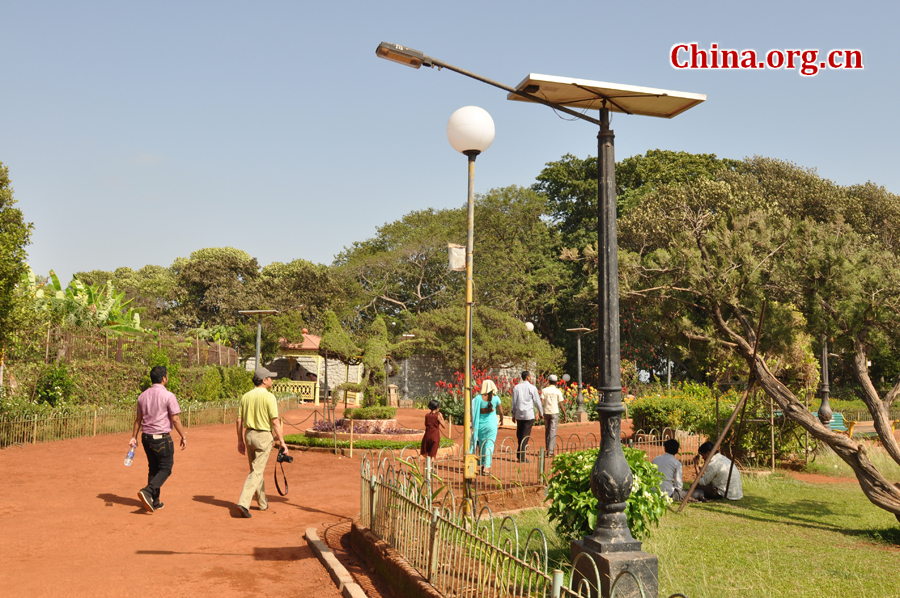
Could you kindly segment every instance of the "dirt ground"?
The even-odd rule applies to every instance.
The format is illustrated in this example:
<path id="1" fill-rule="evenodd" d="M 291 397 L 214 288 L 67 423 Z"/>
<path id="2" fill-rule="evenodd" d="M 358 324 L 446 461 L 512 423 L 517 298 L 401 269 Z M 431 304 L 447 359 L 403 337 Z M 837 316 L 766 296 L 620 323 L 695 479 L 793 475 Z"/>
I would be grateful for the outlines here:
<path id="1" fill-rule="evenodd" d="M 252 507 L 252 519 L 241 518 L 235 506 L 248 470 L 246 458 L 237 452 L 235 428 L 232 424 L 189 428 L 187 450 L 176 449 L 174 472 L 161 491 L 165 508 L 151 515 L 142 509 L 136 493 L 146 482 L 146 458 L 140 447 L 130 468 L 123 465 L 129 433 L 9 448 L 0 451 L 0 467 L 4 483 L 0 487 L 0 593 L 4 596 L 145 596 L 151 593 L 190 597 L 216 596 L 222 598 L 266 595 L 341 596 L 303 538 L 305 528 L 335 524 L 358 513 L 359 491 L 359 462 L 322 453 L 294 453 L 296 460 L 286 470 L 291 489 L 287 497 L 278 497 L 272 481 L 275 461 L 272 457 L 265 477 L 271 508 L 263 513 Z M 287 421 L 300 421 L 310 409 L 285 413 Z"/>
<path id="2" fill-rule="evenodd" d="M 215 596 L 223 598 L 281 594 L 335 597 L 340 595 L 302 537 L 307 526 L 324 530 L 358 514 L 360 456 L 340 458 L 326 453 L 294 451 L 295 462 L 285 468 L 290 484 L 289 496 L 279 498 L 272 483 L 275 461 L 272 457 L 265 477 L 271 507 L 264 513 L 253 507 L 251 520 L 240 517 L 235 505 L 248 470 L 246 458 L 237 452 L 234 424 L 189 428 L 187 450 L 176 449 L 175 467 L 160 496 L 166 507 L 152 515 L 141 508 L 136 492 L 146 484 L 146 458 L 140 447 L 130 468 L 123 465 L 129 433 L 13 447 L 0 451 L 0 469 L 4 482 L 0 487 L 0 593 L 5 597 L 63 596 L 140 596 L 160 590 L 171 596 Z M 311 428 L 312 407 L 284 413 L 287 422 Z M 405 426 L 423 428 L 424 411 L 401 410 L 397 418 Z M 598 423 L 560 429 L 561 436 L 593 432 L 599 437 Z M 536 428 L 532 435 L 536 445 L 543 445 L 543 428 Z M 500 437 L 515 436 L 514 428 L 500 430 Z M 453 438 L 460 439 L 461 426 L 455 426 Z M 286 425 L 286 434 L 299 431 Z"/>
<path id="3" fill-rule="evenodd" d="M 360 452 L 352 459 L 319 452 L 293 452 L 296 461 L 285 469 L 291 486 L 288 497 L 278 497 L 273 484 L 275 459 L 271 457 L 265 478 L 271 507 L 264 513 L 253 507 L 251 520 L 240 517 L 235 505 L 248 470 L 246 458 L 237 452 L 234 424 L 189 428 L 187 450 L 176 450 L 174 473 L 162 488 L 163 509 L 151 515 L 142 509 L 136 493 L 146 482 L 146 458 L 140 448 L 131 467 L 123 466 L 129 433 L 0 449 L 0 560 L 0 593 L 3 597 L 66 596 L 140 596 L 159 591 L 172 596 L 225 598 L 280 594 L 337 598 L 340 594 L 303 539 L 305 528 L 316 527 L 322 532 L 331 528 L 329 542 L 338 547 L 347 521 L 358 513 Z M 311 426 L 312 407 L 284 413 L 288 435 Z M 559 436 L 595 434 L 599 439 L 599 423 L 560 427 Z M 397 417 L 405 427 L 423 428 L 424 411 L 401 410 Z M 499 440 L 515 437 L 515 428 L 507 426 L 499 431 Z M 368 571 L 357 565 L 354 575 L 366 587 Z M 534 447 L 543 446 L 543 428 L 533 429 Z M 369 593 L 378 596 L 377 580 L 370 580 Z M 459 440 L 462 426 L 454 426 L 453 439 Z M 624 420 L 623 434 L 630 434 L 630 421 Z M 844 481 L 828 478 L 805 481 L 827 482 Z"/>

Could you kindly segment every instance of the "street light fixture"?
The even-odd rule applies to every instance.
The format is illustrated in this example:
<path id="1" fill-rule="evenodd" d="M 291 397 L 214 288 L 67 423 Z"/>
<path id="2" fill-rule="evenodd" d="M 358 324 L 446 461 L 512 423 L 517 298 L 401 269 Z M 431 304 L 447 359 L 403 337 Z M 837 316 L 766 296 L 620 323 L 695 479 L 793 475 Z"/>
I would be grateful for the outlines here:
<path id="1" fill-rule="evenodd" d="M 599 125 L 598 147 L 598 328 L 601 336 L 598 348 L 600 401 L 597 406 L 601 427 L 600 449 L 591 474 L 591 489 L 598 502 L 597 524 L 592 535 L 572 543 L 572 562 L 581 552 L 587 552 L 601 572 L 602 595 L 609 595 L 611 583 L 621 571 L 628 571 L 642 582 L 644 595 L 655 596 L 658 588 L 656 558 L 641 551 L 641 543 L 630 534 L 624 510 L 634 481 L 620 442 L 621 418 L 625 410 L 622 400 L 620 357 L 614 135 L 609 126 L 609 112 L 671 118 L 706 100 L 704 95 L 553 76 L 530 74 L 515 89 L 402 46 L 382 42 L 375 51 L 378 56 L 416 68 L 423 66 L 445 68 L 507 91 L 508 99 L 544 104 L 570 116 Z M 599 110 L 599 120 L 571 108 Z M 574 575 L 579 578 L 590 569 L 585 565 L 579 565 Z"/>
<path id="2" fill-rule="evenodd" d="M 576 416 L 578 422 L 585 423 L 590 419 L 583 406 L 583 398 L 582 391 L 583 387 L 582 380 L 582 364 L 581 341 L 582 335 L 593 331 L 584 327 L 579 327 L 566 330 L 577 334 L 577 349 L 578 371 L 578 389 L 576 403 L 577 403 Z"/>
<path id="3" fill-rule="evenodd" d="M 465 345 L 464 404 L 464 423 L 463 452 L 465 460 L 465 469 L 464 473 L 466 508 L 470 507 L 469 501 L 473 495 L 471 485 L 476 476 L 476 458 L 470 451 L 472 415 L 471 411 L 472 391 L 472 312 L 474 299 L 473 294 L 474 201 L 474 165 L 476 157 L 490 146 L 494 138 L 495 130 L 493 121 L 489 114 L 480 107 L 468 106 L 459 109 L 452 114 L 447 124 L 447 137 L 452 147 L 468 157 L 467 228 L 466 263 Z"/>
<path id="4" fill-rule="evenodd" d="M 257 329 L 255 355 L 255 364 L 254 368 L 258 368 L 261 367 L 260 360 L 261 328 L 261 320 L 264 315 L 273 315 L 279 313 L 277 310 L 246 310 L 237 312 L 241 315 L 257 315 Z"/>
<path id="5" fill-rule="evenodd" d="M 403 399 L 406 400 L 408 399 L 408 360 L 409 358 L 407 354 L 404 360 L 404 376 L 403 395 Z M 399 337 L 403 340 L 410 340 L 416 337 L 415 335 L 410 333 L 406 333 Z"/>

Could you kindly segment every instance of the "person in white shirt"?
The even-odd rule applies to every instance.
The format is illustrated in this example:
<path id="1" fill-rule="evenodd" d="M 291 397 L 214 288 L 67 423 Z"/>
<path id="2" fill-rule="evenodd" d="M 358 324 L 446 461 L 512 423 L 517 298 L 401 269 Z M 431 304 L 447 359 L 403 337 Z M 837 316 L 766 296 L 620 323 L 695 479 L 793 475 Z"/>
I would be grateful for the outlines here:
<path id="1" fill-rule="evenodd" d="M 707 463 L 706 470 L 700 479 L 697 490 L 702 491 L 705 500 L 714 500 L 724 498 L 731 500 L 740 500 L 743 496 L 740 472 L 730 459 L 718 453 L 712 456 L 713 443 L 708 441 L 699 446 L 698 455 L 693 461 L 698 475 L 700 470 L 699 461 L 700 456 Z"/>
<path id="2" fill-rule="evenodd" d="M 557 428 L 559 420 L 559 401 L 563 399 L 561 390 L 556 386 L 558 379 L 556 375 L 550 375 L 548 379 L 550 384 L 542 390 L 541 397 L 543 408 L 543 416 L 545 423 L 545 443 L 548 456 L 552 457 L 554 453 L 556 438 Z"/>
<path id="3" fill-rule="evenodd" d="M 538 390 L 531 382 L 531 374 L 527 371 L 523 371 L 521 375 L 521 382 L 514 387 L 511 409 L 511 415 L 517 426 L 517 456 L 519 462 L 526 462 L 526 449 L 530 438 L 531 430 L 535 420 L 535 409 L 543 416 L 542 406 Z"/>
<path id="4" fill-rule="evenodd" d="M 661 490 L 675 501 L 682 501 L 687 492 L 683 489 L 683 465 L 676 457 L 680 448 L 680 444 L 675 438 L 671 438 L 664 441 L 664 447 L 665 453 L 655 458 L 652 462 L 664 476 L 661 486 Z"/>

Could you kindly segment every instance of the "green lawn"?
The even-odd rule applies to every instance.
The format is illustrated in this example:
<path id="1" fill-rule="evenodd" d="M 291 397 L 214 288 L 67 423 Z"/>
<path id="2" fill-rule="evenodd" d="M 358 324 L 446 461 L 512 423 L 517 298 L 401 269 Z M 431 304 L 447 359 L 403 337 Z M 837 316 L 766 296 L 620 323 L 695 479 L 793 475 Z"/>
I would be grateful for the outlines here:
<path id="1" fill-rule="evenodd" d="M 687 505 L 682 514 L 676 514 L 673 507 L 643 546 L 644 550 L 659 558 L 660 598 L 679 592 L 690 598 L 714 598 L 775 597 L 880 598 L 900 596 L 900 526 L 894 516 L 870 505 L 856 484 L 807 484 L 776 474 L 769 477 L 743 476 L 744 497 L 741 501 Z M 554 533 L 546 518 L 546 510 L 532 510 L 520 515 L 520 524 L 529 527 L 540 525 L 547 532 L 551 561 L 557 565 L 568 562 L 568 544 Z"/>

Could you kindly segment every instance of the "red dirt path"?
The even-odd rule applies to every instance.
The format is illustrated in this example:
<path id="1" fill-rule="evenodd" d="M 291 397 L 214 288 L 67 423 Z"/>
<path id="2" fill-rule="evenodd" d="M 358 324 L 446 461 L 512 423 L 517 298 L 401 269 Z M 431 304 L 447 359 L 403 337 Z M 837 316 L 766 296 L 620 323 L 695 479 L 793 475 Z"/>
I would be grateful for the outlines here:
<path id="1" fill-rule="evenodd" d="M 166 508 L 151 515 L 143 510 L 135 493 L 146 483 L 146 458 L 140 448 L 130 469 L 123 465 L 129 434 L 122 434 L 0 449 L 0 470 L 4 484 L 0 485 L 0 596 L 144 596 L 153 588 L 168 595 L 232 597 L 287 594 L 334 597 L 341 595 L 302 538 L 306 527 L 326 528 L 358 514 L 360 454 L 351 459 L 324 453 L 294 451 L 295 463 L 285 468 L 291 485 L 288 498 L 277 497 L 272 481 L 275 459 L 271 457 L 266 476 L 270 507 L 265 513 L 252 508 L 253 518 L 242 519 L 234 506 L 247 473 L 246 458 L 237 452 L 234 424 L 189 428 L 187 450 L 176 450 L 174 471 L 161 492 Z M 425 411 L 401 410 L 397 417 L 404 426 L 422 428 Z M 303 429 L 310 427 L 311 407 L 285 413 L 285 419 Z M 595 433 L 599 437 L 598 423 L 560 429 L 560 435 Z M 534 428 L 535 447 L 543 445 L 543 428 Z M 500 430 L 500 438 L 516 435 L 514 430 Z M 461 426 L 455 426 L 454 439 L 460 439 Z M 298 431 L 286 425 L 287 434 Z"/>
<path id="2" fill-rule="evenodd" d="M 123 465 L 129 434 L 122 434 L 8 448 L 0 451 L 0 563 L 0 596 L 145 596 L 150 594 L 229 597 L 272 595 L 339 597 L 340 593 L 301 537 L 306 528 L 332 524 L 359 512 L 359 460 L 340 459 L 326 453 L 294 452 L 295 463 L 285 468 L 291 485 L 288 497 L 278 497 L 272 481 L 275 459 L 271 457 L 266 479 L 270 508 L 264 513 L 252 508 L 252 519 L 240 518 L 235 505 L 248 470 L 246 458 L 237 452 L 234 424 L 189 428 L 187 450 L 177 450 L 173 473 L 161 491 L 166 508 L 151 515 L 142 510 L 136 493 L 146 482 L 146 458 L 140 448 L 130 469 Z M 287 420 L 295 423 L 310 413 L 310 408 L 286 413 Z"/>

